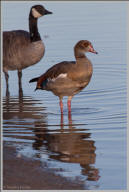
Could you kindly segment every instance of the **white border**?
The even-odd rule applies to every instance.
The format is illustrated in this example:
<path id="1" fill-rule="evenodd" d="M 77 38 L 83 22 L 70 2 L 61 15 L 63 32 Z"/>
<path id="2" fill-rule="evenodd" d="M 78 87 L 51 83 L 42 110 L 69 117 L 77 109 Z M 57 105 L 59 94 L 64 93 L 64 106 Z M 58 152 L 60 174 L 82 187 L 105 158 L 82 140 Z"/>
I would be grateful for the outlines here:
<path id="1" fill-rule="evenodd" d="M 15 192 L 19 191 L 28 192 L 32 191 L 35 192 L 39 191 L 40 192 L 45 191 L 43 192 L 54 191 L 72 191 L 70 192 L 76 191 L 74 190 L 3 190 L 3 123 L 2 125 L 3 119 L 3 106 L 2 99 L 3 95 L 2 88 L 3 82 L 2 78 L 3 74 L 2 73 L 3 69 L 2 64 L 2 46 L 3 48 L 2 39 L 2 29 L 1 31 L 1 139 L 2 137 L 1 142 L 1 191 L 6 192 Z M 96 2 L 101 3 L 103 2 L 108 3 L 106 2 L 112 3 L 110 2 L 114 3 L 121 2 L 121 3 L 126 2 L 127 4 L 127 39 L 127 85 L 128 87 L 129 75 L 129 40 L 129 2 L 124 0 L 119 0 L 121 1 L 62 1 L 61 2 L 65 3 L 70 3 L 77 2 L 75 3 L 88 2 L 92 3 Z M 129 94 L 129 90 L 127 87 L 127 190 L 76 190 L 77 191 L 76 192 L 80 191 L 97 192 L 128 192 L 129 190 L 129 184 L 128 180 L 129 176 L 129 168 L 128 164 L 129 156 L 128 148 L 129 144 L 128 137 L 129 139 L 129 133 L 128 129 L 129 121 L 129 107 L 128 109 L 129 101 L 128 102 Z M 29 3 L 29 2 L 32 3 L 57 3 L 61 1 L 27 1 L 26 2 Z M 2 15 L 2 4 L 7 2 L 6 1 L 5 1 L 1 1 L 1 30 L 2 28 L 2 20 L 3 22 Z M 24 3 L 25 1 L 7 1 L 8 2 L 13 3 Z"/>

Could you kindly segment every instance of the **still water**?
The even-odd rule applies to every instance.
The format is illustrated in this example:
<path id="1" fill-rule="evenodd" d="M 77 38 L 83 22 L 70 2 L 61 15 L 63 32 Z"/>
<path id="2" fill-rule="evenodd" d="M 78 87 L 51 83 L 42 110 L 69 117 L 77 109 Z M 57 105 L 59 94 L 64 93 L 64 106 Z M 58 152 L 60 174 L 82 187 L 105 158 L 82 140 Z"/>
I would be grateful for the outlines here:
<path id="1" fill-rule="evenodd" d="M 38 2 L 44 5 L 47 9 L 53 12 L 53 14 L 40 18 L 38 24 L 40 33 L 46 47 L 45 57 L 39 63 L 23 71 L 23 96 L 18 94 L 17 71 L 9 72 L 10 77 L 9 81 L 10 97 L 5 96 L 6 89 L 4 75 L 3 78 L 3 140 L 9 145 L 16 146 L 17 150 L 20 155 L 38 159 L 42 162 L 46 162 L 46 166 L 52 169 L 56 173 L 72 180 L 76 180 L 83 183 L 85 189 L 126 189 L 126 120 L 126 90 L 127 50 L 126 46 L 127 36 L 127 2 L 70 2 Z M 87 54 L 93 64 L 94 72 L 90 84 L 80 93 L 73 98 L 72 103 L 72 115 L 71 120 L 67 114 L 66 98 L 64 98 L 64 118 L 62 123 L 61 119 L 58 98 L 49 92 L 39 91 L 34 92 L 35 84 L 28 84 L 30 79 L 43 73 L 51 66 L 61 61 L 68 60 L 74 60 L 73 47 L 81 39 L 86 39 L 91 41 L 95 49 L 99 54 L 95 55 L 91 53 Z M 28 30 L 28 15 L 31 6 L 35 4 L 34 2 L 17 2 L 11 3 L 7 2 L 3 4 L 3 30 L 21 29 Z"/>

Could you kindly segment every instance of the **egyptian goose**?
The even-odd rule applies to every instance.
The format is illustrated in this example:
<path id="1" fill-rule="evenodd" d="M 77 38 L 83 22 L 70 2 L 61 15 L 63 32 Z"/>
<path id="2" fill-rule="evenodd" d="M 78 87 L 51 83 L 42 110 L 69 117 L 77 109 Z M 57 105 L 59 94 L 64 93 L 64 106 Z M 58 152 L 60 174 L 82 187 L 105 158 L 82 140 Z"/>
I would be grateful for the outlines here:
<path id="1" fill-rule="evenodd" d="M 85 52 L 91 52 L 97 54 L 92 45 L 90 41 L 85 40 L 81 40 L 75 45 L 74 49 L 74 53 L 76 60 L 77 61 L 66 61 L 59 63 L 55 65 L 49 69 L 42 75 L 39 77 L 30 80 L 29 83 L 37 81 L 36 91 L 38 89 L 40 89 L 50 91 L 52 91 L 55 95 L 59 97 L 60 103 L 59 101 L 61 113 L 63 113 L 63 104 L 62 100 L 64 96 L 68 96 L 68 100 L 67 102 L 68 108 L 68 112 L 71 112 L 71 100 L 74 95 L 78 93 L 84 88 L 87 86 L 90 81 L 92 74 L 93 70 L 91 61 L 86 57 Z"/>

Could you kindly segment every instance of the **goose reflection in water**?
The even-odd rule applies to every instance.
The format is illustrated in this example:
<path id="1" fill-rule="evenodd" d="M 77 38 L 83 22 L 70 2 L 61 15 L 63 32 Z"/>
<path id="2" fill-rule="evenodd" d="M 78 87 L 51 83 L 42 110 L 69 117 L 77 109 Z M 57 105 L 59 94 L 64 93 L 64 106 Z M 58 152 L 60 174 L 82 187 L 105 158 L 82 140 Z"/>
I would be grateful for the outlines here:
<path id="1" fill-rule="evenodd" d="M 49 158 L 52 159 L 62 162 L 69 163 L 75 163 L 80 164 L 81 168 L 81 173 L 87 177 L 87 180 L 93 181 L 97 181 L 100 178 L 98 169 L 94 167 L 95 162 L 96 158 L 95 149 L 96 151 L 95 143 L 94 141 L 90 139 L 90 137 L 91 133 L 87 133 L 87 129 L 83 130 L 76 127 L 77 125 L 73 124 L 71 114 L 68 114 L 68 118 L 69 122 L 66 126 L 63 122 L 63 117 L 61 114 L 61 119 L 60 123 L 59 128 L 49 130 L 42 127 L 42 124 L 39 122 L 35 122 L 35 127 L 34 131 L 36 136 L 35 142 L 33 144 L 33 148 L 36 150 L 40 150 L 41 153 L 41 147 L 44 146 L 45 148 L 49 153 Z"/>
<path id="2" fill-rule="evenodd" d="M 45 109 L 45 107 L 41 106 L 42 103 L 38 100 L 31 98 L 33 97 L 28 96 L 24 96 L 24 98 L 20 93 L 19 96 L 14 97 L 10 96 L 9 95 L 3 98 L 3 131 L 4 139 L 7 138 L 11 138 L 8 140 L 12 141 L 16 140 L 18 144 L 19 140 L 20 139 L 25 141 L 28 142 L 33 140 L 35 136 L 34 136 L 32 131 L 34 128 L 34 122 L 41 119 L 42 121 L 42 125 L 44 125 L 45 126 L 47 121 L 46 120 L 47 115 L 48 114 L 44 113 Z"/>
<path id="3" fill-rule="evenodd" d="M 37 151 L 34 155 L 34 157 L 40 158 L 44 152 L 48 155 L 49 159 L 53 159 L 61 162 L 70 163 L 76 163 L 80 165 L 81 169 L 81 174 L 86 176 L 86 180 L 95 181 L 99 180 L 99 173 L 98 169 L 94 167 L 95 162 L 96 158 L 95 149 L 96 151 L 95 142 L 91 138 L 91 133 L 89 133 L 88 129 L 82 129 L 78 127 L 81 125 L 75 125 L 72 120 L 71 113 L 68 114 L 68 125 L 64 124 L 63 117 L 61 114 L 60 120 L 60 124 L 55 126 L 55 125 L 48 126 L 46 109 L 42 106 L 39 100 L 34 100 L 30 97 L 21 97 L 19 94 L 19 97 L 4 97 L 4 103 L 3 107 L 4 111 L 3 115 L 4 123 L 4 138 L 9 138 L 10 141 L 17 141 L 17 145 L 21 139 L 25 148 L 24 142 L 26 143 L 31 141 L 33 149 Z"/>

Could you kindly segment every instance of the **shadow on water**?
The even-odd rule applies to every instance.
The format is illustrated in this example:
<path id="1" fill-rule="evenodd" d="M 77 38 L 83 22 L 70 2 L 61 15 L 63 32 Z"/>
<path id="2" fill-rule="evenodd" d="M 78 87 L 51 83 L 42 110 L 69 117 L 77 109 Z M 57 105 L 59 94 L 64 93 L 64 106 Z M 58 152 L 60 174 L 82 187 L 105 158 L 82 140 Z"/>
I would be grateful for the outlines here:
<path id="1" fill-rule="evenodd" d="M 58 169 L 64 169 L 63 165 L 60 165 L 64 163 L 71 164 L 76 164 L 80 165 L 80 169 L 81 175 L 85 176 L 85 179 L 91 181 L 97 181 L 99 178 L 99 170 L 93 166 L 95 165 L 96 157 L 95 150 L 96 152 L 95 142 L 91 138 L 91 134 L 88 129 L 81 129 L 77 127 L 80 126 L 73 123 L 71 115 L 68 115 L 69 122 L 66 126 L 63 120 L 63 116 L 59 117 L 59 121 L 60 121 L 59 125 L 48 125 L 47 118 L 47 114 L 44 107 L 41 107 L 41 101 L 33 99 L 27 96 L 23 97 L 19 96 L 20 97 L 5 97 L 4 100 L 3 111 L 4 111 L 3 115 L 4 123 L 4 137 L 6 141 L 13 143 L 16 145 L 20 143 L 21 148 L 25 150 L 27 142 L 30 144 L 28 154 L 31 148 L 33 152 L 31 156 L 33 158 L 38 158 L 43 160 L 42 154 L 46 154 L 51 161 L 56 162 L 54 161 L 60 162 Z M 49 162 L 48 165 L 49 168 Z"/>

